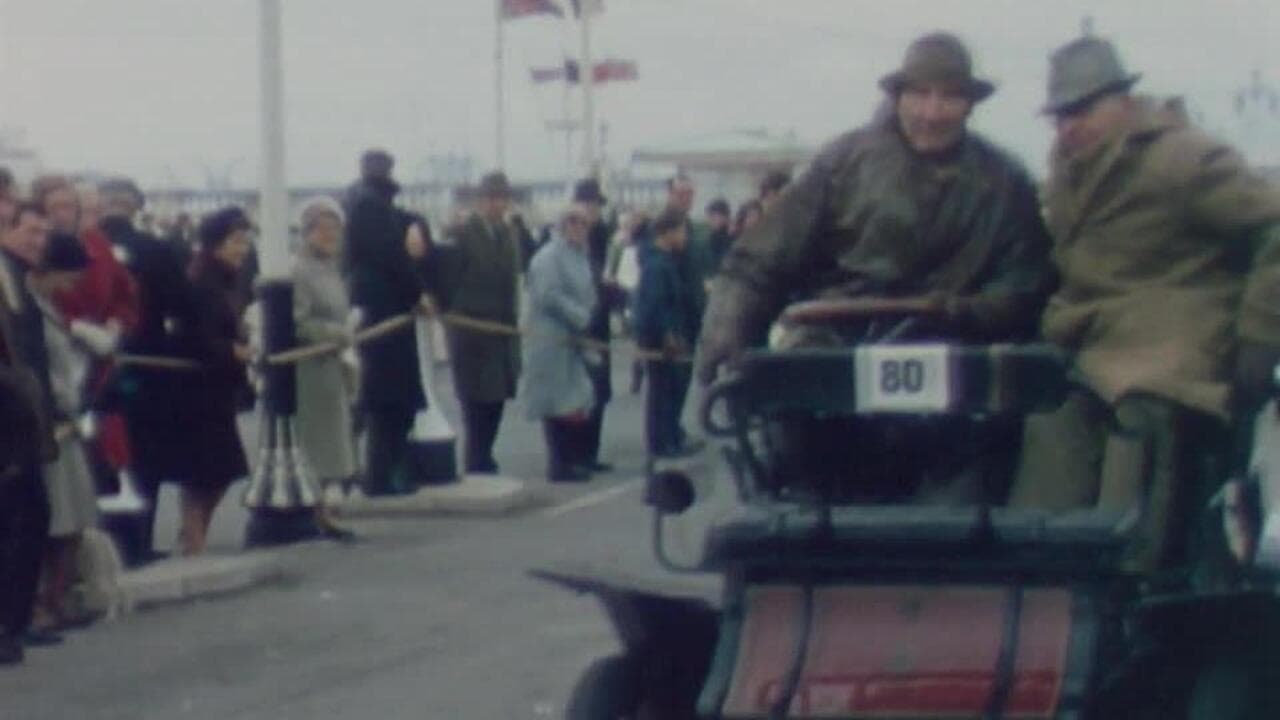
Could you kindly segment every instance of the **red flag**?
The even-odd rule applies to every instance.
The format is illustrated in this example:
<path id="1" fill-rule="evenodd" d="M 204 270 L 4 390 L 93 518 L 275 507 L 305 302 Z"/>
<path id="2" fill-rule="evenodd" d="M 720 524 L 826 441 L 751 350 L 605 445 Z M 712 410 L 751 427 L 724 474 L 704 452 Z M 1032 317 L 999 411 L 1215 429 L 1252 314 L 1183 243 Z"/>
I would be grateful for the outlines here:
<path id="1" fill-rule="evenodd" d="M 638 79 L 638 69 L 635 61 L 612 59 L 608 59 L 596 64 L 593 69 L 593 76 L 594 82 L 599 83 L 622 81 L 634 81 Z"/>
<path id="2" fill-rule="evenodd" d="M 502 0 L 501 11 L 503 19 L 515 19 L 545 14 L 560 17 L 564 16 L 563 10 L 552 0 Z"/>

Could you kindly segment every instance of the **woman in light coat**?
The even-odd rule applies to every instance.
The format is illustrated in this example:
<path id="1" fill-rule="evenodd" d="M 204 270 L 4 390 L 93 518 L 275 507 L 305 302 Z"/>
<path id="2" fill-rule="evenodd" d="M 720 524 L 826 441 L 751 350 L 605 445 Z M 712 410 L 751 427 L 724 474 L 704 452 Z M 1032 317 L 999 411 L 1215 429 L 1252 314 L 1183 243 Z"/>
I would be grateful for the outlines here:
<path id="1" fill-rule="evenodd" d="M 50 386 L 59 424 L 55 433 L 58 449 L 57 459 L 45 465 L 43 471 L 51 514 L 50 526 L 43 571 L 44 585 L 38 607 L 37 624 L 52 627 L 74 625 L 90 617 L 72 617 L 66 608 L 74 561 L 84 532 L 96 523 L 96 495 L 93 476 L 76 425 L 85 406 L 84 395 L 89 374 L 91 358 L 86 341 L 57 309 L 53 297 L 75 285 L 89 264 L 89 257 L 75 235 L 55 232 L 49 237 L 40 270 L 32 277 L 32 298 L 43 314 L 45 322 L 44 335 L 48 352 Z"/>
<path id="2" fill-rule="evenodd" d="M 344 218 L 340 206 L 328 197 L 307 202 L 300 216 L 301 240 L 294 269 L 295 313 L 298 341 L 303 344 L 332 342 L 345 346 L 351 341 L 350 301 L 339 267 Z M 335 485 L 348 486 L 357 473 L 351 412 L 353 397 L 350 375 L 344 367 L 345 360 L 337 353 L 304 360 L 297 365 L 297 421 L 298 441 L 323 489 Z M 335 526 L 322 501 L 317 518 L 322 534 L 337 539 L 351 539 L 351 532 Z"/>
<path id="3" fill-rule="evenodd" d="M 596 292 L 587 251 L 589 220 L 585 210 L 575 205 L 561 220 L 559 233 L 534 256 L 527 275 L 528 299 L 526 321 L 527 337 L 523 344 L 524 396 L 527 418 L 542 421 L 548 452 L 548 478 L 553 481 L 582 481 L 590 477 L 579 436 L 595 399 L 587 365 L 591 360 L 590 352 L 572 340 L 585 332 L 596 303 Z"/>

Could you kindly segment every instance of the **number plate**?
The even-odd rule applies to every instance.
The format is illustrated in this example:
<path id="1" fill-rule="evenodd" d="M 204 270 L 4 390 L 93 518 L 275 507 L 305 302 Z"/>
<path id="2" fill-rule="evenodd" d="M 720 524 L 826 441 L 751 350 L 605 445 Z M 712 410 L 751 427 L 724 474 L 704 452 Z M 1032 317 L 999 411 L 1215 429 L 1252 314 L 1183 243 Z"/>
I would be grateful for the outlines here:
<path id="1" fill-rule="evenodd" d="M 949 363 L 949 351 L 947 345 L 881 345 L 856 349 L 855 366 L 856 408 L 859 413 L 892 412 L 902 413 L 925 412 L 943 412 L 949 409 L 951 402 Z"/>

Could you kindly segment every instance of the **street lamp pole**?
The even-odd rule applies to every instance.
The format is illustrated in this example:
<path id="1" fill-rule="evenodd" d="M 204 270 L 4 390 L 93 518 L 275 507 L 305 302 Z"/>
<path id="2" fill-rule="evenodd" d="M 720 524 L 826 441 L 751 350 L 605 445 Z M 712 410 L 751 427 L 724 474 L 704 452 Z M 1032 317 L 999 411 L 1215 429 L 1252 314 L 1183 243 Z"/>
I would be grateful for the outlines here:
<path id="1" fill-rule="evenodd" d="M 268 356 L 295 347 L 296 337 L 293 314 L 293 289 L 290 272 L 285 157 L 281 0 L 260 0 L 260 50 L 261 184 L 259 202 L 260 249 L 263 277 L 257 286 L 263 314 L 263 351 Z M 311 472 L 299 448 L 294 444 L 294 416 L 296 412 L 296 379 L 293 365 L 264 365 L 266 387 L 261 408 L 262 426 L 260 455 L 242 502 L 251 511 L 246 533 L 246 545 L 253 547 L 294 541 L 318 535 L 314 512 L 319 498 Z"/>

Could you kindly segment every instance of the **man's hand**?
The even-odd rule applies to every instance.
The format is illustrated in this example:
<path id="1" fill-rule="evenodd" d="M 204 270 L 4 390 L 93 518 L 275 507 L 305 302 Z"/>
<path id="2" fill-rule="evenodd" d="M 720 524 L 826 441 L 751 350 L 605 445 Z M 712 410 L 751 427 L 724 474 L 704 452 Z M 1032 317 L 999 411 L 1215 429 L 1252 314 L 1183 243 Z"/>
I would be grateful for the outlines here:
<path id="1" fill-rule="evenodd" d="M 411 259 L 420 260 L 426 257 L 429 251 L 429 246 L 421 227 L 417 222 L 411 223 L 406 231 L 405 244 L 405 248 L 408 255 Z"/>
<path id="2" fill-rule="evenodd" d="M 694 369 L 697 380 L 704 386 L 709 385 L 714 381 L 719 368 L 733 359 L 743 350 L 744 344 L 741 334 L 736 326 L 728 322 L 704 325 L 703 334 L 700 340 Z"/>
<path id="3" fill-rule="evenodd" d="M 239 362 L 244 363 L 248 363 L 253 360 L 254 354 L 253 349 L 250 345 L 242 343 L 233 343 L 233 357 Z"/>
<path id="4" fill-rule="evenodd" d="M 1275 369 L 1280 362 L 1280 347 L 1249 340 L 1241 340 L 1237 351 L 1234 380 L 1237 393 L 1247 402 L 1260 401 L 1276 392 Z"/>
<path id="5" fill-rule="evenodd" d="M 431 295 L 424 293 L 420 297 L 416 309 L 418 313 L 428 317 L 434 316 L 439 314 L 439 309 L 437 304 Z"/>
<path id="6" fill-rule="evenodd" d="M 80 320 L 73 320 L 69 327 L 69 333 L 83 344 L 97 357 L 106 357 L 111 355 L 117 350 L 120 339 L 119 325 L 111 323 L 100 325 Z"/>
<path id="7" fill-rule="evenodd" d="M 676 360 L 688 357 L 688 345 L 685 341 L 674 334 L 668 334 L 664 340 L 662 350 L 664 357 L 668 360 Z"/>

